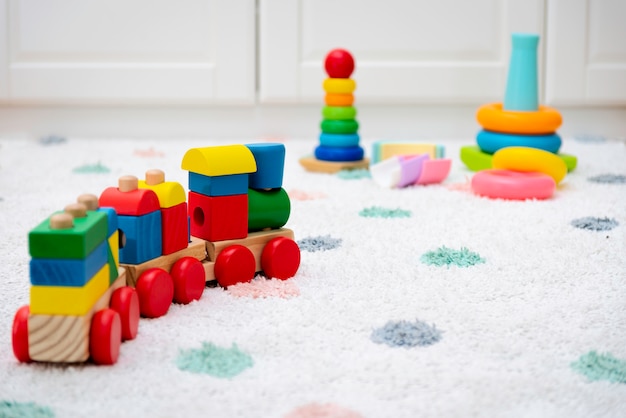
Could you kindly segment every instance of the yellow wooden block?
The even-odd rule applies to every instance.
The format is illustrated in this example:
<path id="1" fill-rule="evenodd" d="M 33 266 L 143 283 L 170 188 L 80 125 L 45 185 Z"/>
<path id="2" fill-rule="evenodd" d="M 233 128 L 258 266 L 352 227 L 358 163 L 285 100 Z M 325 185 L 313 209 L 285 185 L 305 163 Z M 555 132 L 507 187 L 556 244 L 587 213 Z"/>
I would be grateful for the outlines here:
<path id="1" fill-rule="evenodd" d="M 180 183 L 171 181 L 164 181 L 164 177 L 156 181 L 154 180 L 154 176 L 150 179 L 149 173 L 147 173 L 146 180 L 138 180 L 138 187 L 141 189 L 148 189 L 152 190 L 156 193 L 161 208 L 170 208 L 186 201 L 186 194 L 184 188 Z"/>
<path id="2" fill-rule="evenodd" d="M 31 286 L 30 297 L 30 310 L 32 314 L 63 315 L 83 315 L 89 311 L 101 295 L 109 288 L 110 280 L 110 270 L 107 263 L 85 286 L 81 287 L 57 286 Z"/>
<path id="3" fill-rule="evenodd" d="M 89 340 L 91 321 L 94 313 L 108 307 L 112 293 L 117 289 L 126 285 L 125 269 L 121 268 L 119 276 L 85 315 L 70 316 L 66 315 L 54 315 L 30 314 L 28 324 L 29 355 L 31 359 L 37 361 L 70 363 L 87 361 L 90 355 L 89 346 Z"/>
<path id="4" fill-rule="evenodd" d="M 184 156 L 182 161 L 181 168 L 191 172 L 208 176 L 216 176 L 251 173 L 257 171 L 255 158 L 249 148 L 244 145 L 229 145 L 225 146 L 220 146 L 189 149 Z"/>
<path id="5" fill-rule="evenodd" d="M 115 232 L 108 238 L 108 243 L 111 249 L 115 263 L 115 264 L 119 271 L 119 230 Z"/>
<path id="6" fill-rule="evenodd" d="M 380 161 L 396 156 L 407 155 L 414 155 L 429 154 L 430 158 L 433 159 L 437 158 L 436 151 L 436 145 L 432 144 L 425 144 L 403 143 L 385 143 L 380 145 Z"/>

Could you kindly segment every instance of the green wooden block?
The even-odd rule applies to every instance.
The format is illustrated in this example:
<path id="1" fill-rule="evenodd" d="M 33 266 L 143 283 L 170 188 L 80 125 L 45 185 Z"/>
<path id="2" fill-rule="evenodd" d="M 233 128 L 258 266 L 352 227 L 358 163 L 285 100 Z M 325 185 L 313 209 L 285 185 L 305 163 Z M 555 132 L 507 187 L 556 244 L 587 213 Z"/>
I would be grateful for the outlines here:
<path id="1" fill-rule="evenodd" d="M 275 229 L 284 226 L 288 221 L 290 214 L 290 200 L 286 191 L 281 188 L 269 190 L 262 190 L 248 189 L 248 231 L 256 231 L 266 229 Z"/>
<path id="2" fill-rule="evenodd" d="M 82 218 L 74 218 L 74 227 L 66 229 L 50 229 L 50 218 L 48 218 L 29 232 L 29 254 L 34 258 L 83 259 L 100 244 L 107 238 L 108 227 L 107 226 L 107 214 L 103 212 L 92 211 L 88 211 L 86 217 Z"/>
<path id="3" fill-rule="evenodd" d="M 115 257 L 114 256 L 110 245 L 107 244 L 107 248 L 108 262 L 110 274 L 110 284 L 114 284 L 113 283 L 117 278 L 119 274 Z"/>

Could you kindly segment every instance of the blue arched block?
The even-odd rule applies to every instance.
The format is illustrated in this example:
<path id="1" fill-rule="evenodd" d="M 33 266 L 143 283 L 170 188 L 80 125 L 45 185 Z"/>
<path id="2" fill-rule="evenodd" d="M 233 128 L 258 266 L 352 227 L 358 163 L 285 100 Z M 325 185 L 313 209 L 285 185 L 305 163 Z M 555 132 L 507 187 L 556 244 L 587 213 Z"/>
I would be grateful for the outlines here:
<path id="1" fill-rule="evenodd" d="M 252 153 L 256 161 L 257 171 L 249 174 L 249 188 L 256 189 L 273 189 L 282 187 L 285 155 L 285 148 L 283 144 L 275 143 L 260 143 L 256 144 L 246 144 Z"/>
<path id="2" fill-rule="evenodd" d="M 358 161 L 363 159 L 364 155 L 364 150 L 360 146 L 348 147 L 330 147 L 321 145 L 315 148 L 315 156 L 318 160 L 338 162 Z"/>

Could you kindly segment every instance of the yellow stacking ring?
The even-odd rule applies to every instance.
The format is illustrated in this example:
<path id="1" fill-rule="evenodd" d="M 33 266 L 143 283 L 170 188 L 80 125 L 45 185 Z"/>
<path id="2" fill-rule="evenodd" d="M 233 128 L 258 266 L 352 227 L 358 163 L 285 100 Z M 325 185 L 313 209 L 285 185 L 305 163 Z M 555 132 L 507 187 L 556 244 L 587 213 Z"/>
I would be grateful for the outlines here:
<path id="1" fill-rule="evenodd" d="M 353 93 L 356 88 L 356 83 L 353 79 L 349 78 L 326 78 L 323 83 L 323 88 L 326 93 L 337 94 L 349 94 Z"/>
<path id="2" fill-rule="evenodd" d="M 478 111 L 476 117 L 481 126 L 486 130 L 502 133 L 536 135 L 554 133 L 560 126 L 562 122 L 561 114 L 555 109 L 547 106 L 540 105 L 538 111 L 511 111 L 503 109 L 502 103 L 492 103 L 481 106 Z"/>
<path id="3" fill-rule="evenodd" d="M 351 106 L 354 101 L 354 94 L 338 94 L 330 93 L 325 95 L 325 101 L 326 105 L 331 106 Z"/>
<path id="4" fill-rule="evenodd" d="M 493 154 L 492 165 L 493 169 L 502 169 L 523 172 L 538 172 L 546 174 L 554 179 L 557 185 L 567 174 L 567 167 L 564 161 L 554 153 L 534 148 L 526 147 L 507 147 L 499 150 Z"/>

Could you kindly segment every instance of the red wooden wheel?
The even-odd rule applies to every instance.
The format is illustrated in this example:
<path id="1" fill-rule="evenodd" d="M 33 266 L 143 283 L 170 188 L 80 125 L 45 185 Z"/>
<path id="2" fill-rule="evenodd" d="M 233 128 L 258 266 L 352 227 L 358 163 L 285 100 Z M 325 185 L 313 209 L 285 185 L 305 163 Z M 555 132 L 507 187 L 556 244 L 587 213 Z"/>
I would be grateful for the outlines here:
<path id="1" fill-rule="evenodd" d="M 192 257 L 183 257 L 176 262 L 171 268 L 170 273 L 174 282 L 174 301 L 183 304 L 187 304 L 194 300 L 199 300 L 203 293 L 206 283 L 204 267 L 200 261 Z"/>
<path id="2" fill-rule="evenodd" d="M 140 311 L 142 316 L 149 318 L 156 318 L 166 314 L 173 299 L 174 293 L 174 286 L 171 276 L 165 270 L 158 268 L 152 268 L 145 271 L 139 278 L 136 285 L 136 289 L 139 297 Z"/>
<path id="3" fill-rule="evenodd" d="M 90 333 L 90 352 L 92 360 L 97 364 L 104 365 L 111 365 L 116 363 L 119 356 L 122 333 L 122 328 L 119 314 L 113 309 L 107 308 L 99 311 L 93 316 Z"/>
<path id="4" fill-rule="evenodd" d="M 263 249 L 261 257 L 261 265 L 265 275 L 269 278 L 276 278 L 284 280 L 295 276 L 300 264 L 300 250 L 296 242 L 286 237 L 277 237 L 268 242 Z"/>
<path id="5" fill-rule="evenodd" d="M 116 311 L 120 315 L 122 331 L 122 340 L 131 340 L 135 338 L 138 332 L 139 321 L 140 317 L 140 306 L 138 294 L 132 287 L 124 286 L 114 291 L 110 303 L 110 308 Z"/>
<path id="6" fill-rule="evenodd" d="M 30 313 L 30 309 L 28 305 L 25 305 L 18 309 L 14 317 L 12 332 L 12 342 L 13 352 L 18 361 L 23 362 L 30 362 L 32 361 L 29 354 L 29 344 L 28 321 Z"/>
<path id="7" fill-rule="evenodd" d="M 240 245 L 233 245 L 221 251 L 217 257 L 214 268 L 215 276 L 220 286 L 225 287 L 239 283 L 246 282 L 250 282 L 254 277 L 256 266 L 256 262 L 254 256 L 250 250 L 244 246 Z"/>

